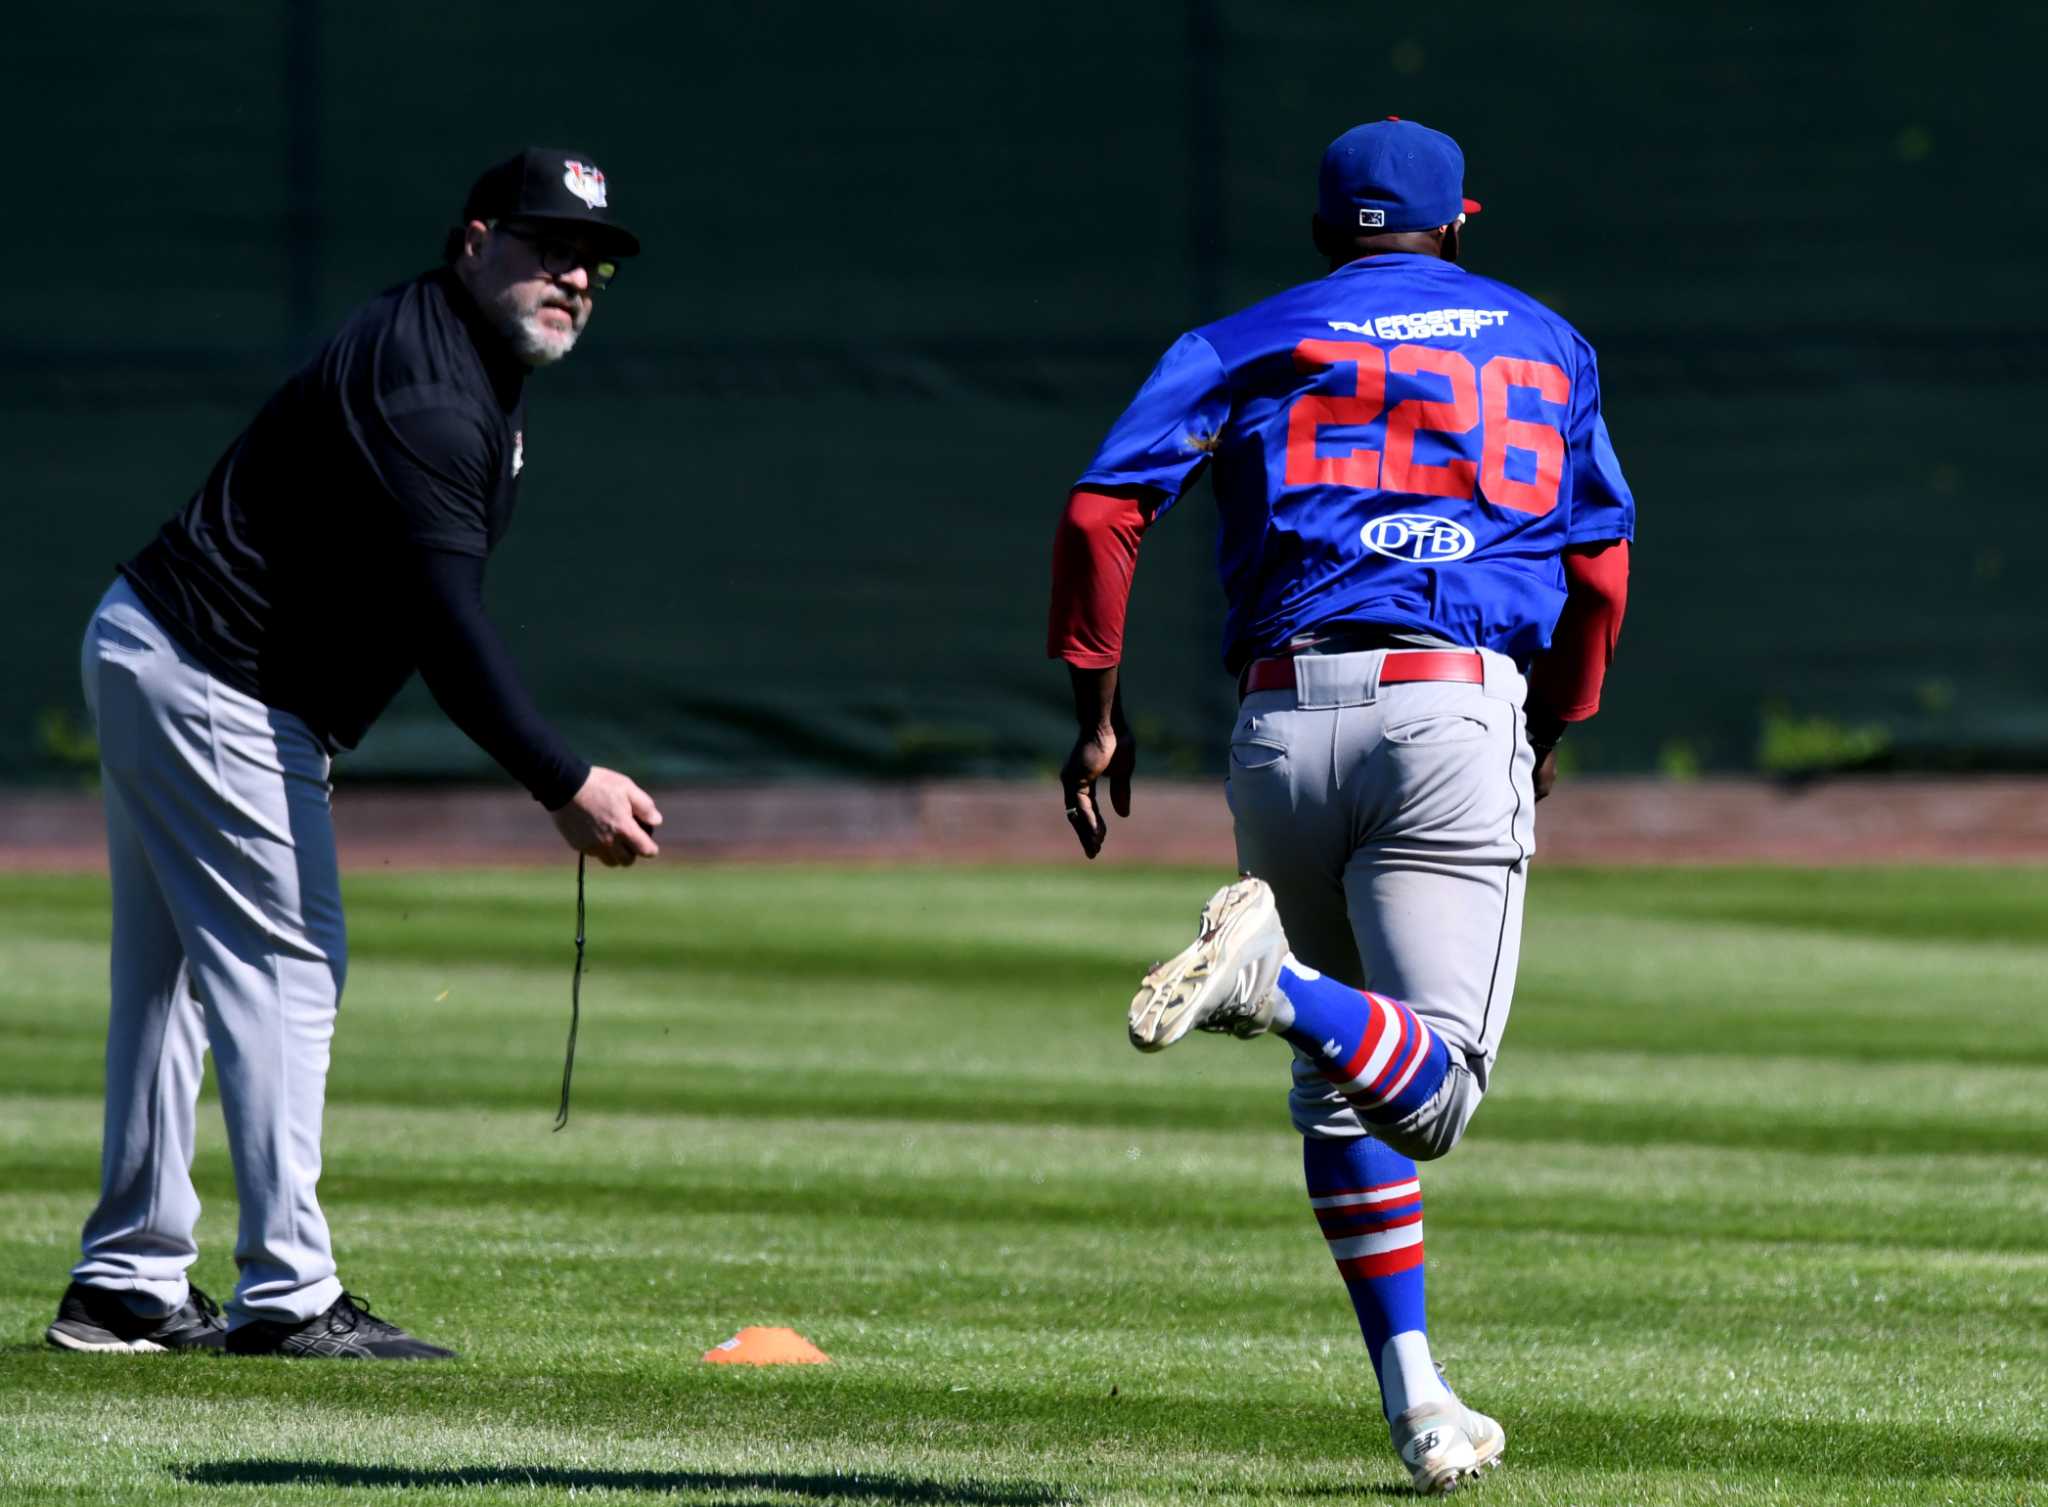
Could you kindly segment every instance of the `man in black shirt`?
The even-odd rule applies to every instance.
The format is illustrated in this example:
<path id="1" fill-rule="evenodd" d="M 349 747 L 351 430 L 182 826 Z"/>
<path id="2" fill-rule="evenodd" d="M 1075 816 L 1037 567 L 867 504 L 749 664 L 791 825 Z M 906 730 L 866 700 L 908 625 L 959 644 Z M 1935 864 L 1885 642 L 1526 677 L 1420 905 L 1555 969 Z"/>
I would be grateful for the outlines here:
<path id="1" fill-rule="evenodd" d="M 49 1343 L 86 1351 L 222 1348 L 234 1353 L 407 1357 L 449 1355 L 376 1316 L 340 1286 L 316 1190 L 328 1049 L 347 961 L 327 782 L 332 754 L 354 747 L 416 668 L 450 718 L 534 795 L 575 850 L 616 866 L 654 855 L 659 811 L 631 779 L 582 760 L 537 712 L 482 604 L 485 561 L 510 524 L 525 453 L 524 377 L 568 354 L 635 237 L 611 218 L 605 176 L 582 154 L 531 148 L 480 176 L 444 246 L 444 265 L 367 303 L 266 404 L 183 509 L 125 566 L 88 626 L 81 665 L 101 744 L 114 912 L 102 1190 Z M 239 1280 L 225 1314 L 188 1281 L 198 1203 L 188 1176 L 203 1054 L 212 1048 L 240 1201 Z"/>

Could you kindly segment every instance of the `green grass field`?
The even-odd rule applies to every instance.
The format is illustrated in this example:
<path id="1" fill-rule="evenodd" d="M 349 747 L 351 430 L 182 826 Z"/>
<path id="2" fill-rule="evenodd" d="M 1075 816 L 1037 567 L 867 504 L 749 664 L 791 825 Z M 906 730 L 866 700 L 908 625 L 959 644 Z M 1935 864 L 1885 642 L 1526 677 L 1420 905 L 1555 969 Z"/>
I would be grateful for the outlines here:
<path id="1" fill-rule="evenodd" d="M 352 968 L 331 1081 L 324 1194 L 350 1289 L 466 1358 L 446 1366 L 57 1355 L 40 1346 L 97 1179 L 105 923 L 100 880 L 0 876 L 0 1502 L 257 1503 L 1111 1504 L 1389 1502 L 1405 1495 L 1347 1303 L 1304 1205 L 1278 1044 L 1201 1039 L 1154 1059 L 1124 1045 L 1120 1013 L 1141 968 L 1180 946 L 1215 876 L 1102 866 L 1026 872 L 693 868 L 594 874 L 577 1115 L 550 1135 L 567 1001 L 572 884 L 568 871 L 352 878 Z M 1521 985 L 1495 1091 L 1458 1152 L 1425 1172 L 1434 1343 L 1463 1394 L 1507 1425 L 1507 1465 L 1471 1496 L 1481 1504 L 2048 1504 L 2048 871 L 1538 872 Z M 221 1297 L 232 1287 L 233 1194 L 216 1109 L 206 1109 L 196 1179 L 207 1202 L 197 1280 Z M 761 1370 L 700 1365 L 700 1353 L 747 1323 L 793 1325 L 835 1357 L 833 1366 Z"/>

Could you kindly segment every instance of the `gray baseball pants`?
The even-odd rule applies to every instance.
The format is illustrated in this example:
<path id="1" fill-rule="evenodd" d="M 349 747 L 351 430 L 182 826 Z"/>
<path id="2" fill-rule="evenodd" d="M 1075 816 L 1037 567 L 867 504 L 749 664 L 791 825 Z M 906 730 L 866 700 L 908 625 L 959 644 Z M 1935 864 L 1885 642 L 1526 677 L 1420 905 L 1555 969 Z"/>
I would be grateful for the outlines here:
<path id="1" fill-rule="evenodd" d="M 108 591 L 88 625 L 82 649 L 83 688 L 99 734 L 114 915 L 101 1196 L 85 1227 L 76 1280 L 130 1295 L 141 1306 L 174 1307 L 185 1299 L 200 1205 L 189 1175 L 204 1054 L 211 1045 L 239 1201 L 238 1278 L 229 1320 L 311 1318 L 340 1296 L 326 1222 L 316 1198 L 329 1045 L 347 966 L 326 750 L 302 721 L 232 689 L 209 674 L 166 634 L 123 579 Z"/>
<path id="2" fill-rule="evenodd" d="M 1511 1005 L 1529 858 L 1534 850 L 1533 756 L 1521 717 L 1526 684 L 1511 660 L 1483 650 L 1485 683 L 1378 683 L 1387 650 L 1295 658 L 1296 690 L 1254 693 L 1243 701 L 1231 741 L 1229 791 L 1241 868 L 1268 881 L 1295 957 L 1335 979 L 1401 999 L 1443 1039 L 1452 1063 L 1442 1091 L 1399 1127 L 1370 1131 L 1412 1159 L 1427 1160 L 1447 1153 L 1463 1133 L 1485 1092 Z M 1369 1133 L 1357 1114 L 1303 1056 L 1296 1054 L 1290 1105 L 1295 1126 L 1307 1137 L 1353 1137 Z"/>

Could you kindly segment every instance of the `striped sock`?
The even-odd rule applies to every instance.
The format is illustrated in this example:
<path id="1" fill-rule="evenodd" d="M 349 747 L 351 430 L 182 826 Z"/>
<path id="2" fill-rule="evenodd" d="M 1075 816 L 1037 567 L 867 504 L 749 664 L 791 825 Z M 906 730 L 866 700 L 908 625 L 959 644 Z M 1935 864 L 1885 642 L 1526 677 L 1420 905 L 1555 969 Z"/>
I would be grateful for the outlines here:
<path id="1" fill-rule="evenodd" d="M 1411 1115 L 1437 1093 L 1448 1071 L 1448 1052 L 1440 1038 L 1403 1003 L 1389 997 L 1349 987 L 1289 958 L 1280 969 L 1276 984 L 1292 1011 L 1292 1023 L 1279 1027 L 1280 1034 L 1311 1057 L 1320 1071 L 1369 1124 L 1392 1125 Z"/>
<path id="2" fill-rule="evenodd" d="M 1420 1402 L 1441 1400 L 1445 1392 L 1430 1355 L 1426 1329 L 1422 1200 L 1415 1163 L 1374 1139 L 1362 1137 L 1345 1140 L 1304 1139 L 1304 1173 L 1312 1207 L 1349 1294 L 1380 1386 L 1384 1411 L 1390 1419 Z"/>

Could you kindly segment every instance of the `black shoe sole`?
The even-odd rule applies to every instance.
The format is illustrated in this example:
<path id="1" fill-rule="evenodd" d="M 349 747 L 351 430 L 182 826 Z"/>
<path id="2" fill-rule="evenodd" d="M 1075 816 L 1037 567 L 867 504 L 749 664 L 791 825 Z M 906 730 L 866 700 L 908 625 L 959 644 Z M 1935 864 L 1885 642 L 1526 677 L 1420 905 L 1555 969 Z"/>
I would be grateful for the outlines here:
<path id="1" fill-rule="evenodd" d="M 261 1348 L 239 1347 L 231 1343 L 224 1347 L 224 1354 L 241 1358 L 279 1358 L 289 1360 L 450 1360 L 458 1358 L 457 1353 L 420 1341 L 402 1341 L 418 1348 L 396 1349 L 353 1348 L 329 1350 L 294 1348 L 278 1345 Z"/>

